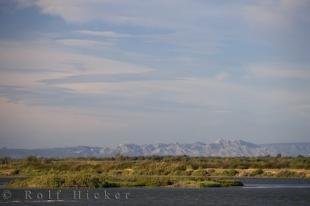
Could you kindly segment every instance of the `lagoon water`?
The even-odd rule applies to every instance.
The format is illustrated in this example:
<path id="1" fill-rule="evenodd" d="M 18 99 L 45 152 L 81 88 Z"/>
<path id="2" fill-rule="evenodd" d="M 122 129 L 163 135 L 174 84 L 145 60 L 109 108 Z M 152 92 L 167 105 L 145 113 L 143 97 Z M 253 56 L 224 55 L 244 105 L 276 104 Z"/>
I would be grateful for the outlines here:
<path id="1" fill-rule="evenodd" d="M 242 179 L 245 186 L 241 187 L 217 188 L 191 189 L 161 188 L 112 188 L 91 190 L 81 189 L 62 190 L 59 194 L 59 199 L 56 198 L 57 190 L 12 190 L 0 189 L 1 197 L 0 205 L 65 205 L 75 205 L 79 206 L 90 205 L 149 205 L 215 205 L 291 205 L 310 205 L 310 181 L 297 179 Z M 24 195 L 28 195 L 27 199 Z"/>

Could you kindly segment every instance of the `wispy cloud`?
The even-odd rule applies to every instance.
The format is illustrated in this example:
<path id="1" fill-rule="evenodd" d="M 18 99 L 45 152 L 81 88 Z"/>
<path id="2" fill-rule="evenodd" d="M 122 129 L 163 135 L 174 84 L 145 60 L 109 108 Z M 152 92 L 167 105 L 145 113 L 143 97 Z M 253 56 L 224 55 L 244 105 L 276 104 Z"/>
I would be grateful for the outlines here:
<path id="1" fill-rule="evenodd" d="M 15 43 L 17 42 L 2 42 L 0 51 L 1 65 L 2 69 L 21 69 L 28 70 L 26 69 L 41 71 L 50 71 L 68 73 L 76 72 L 76 74 L 83 73 L 89 74 L 94 73 L 108 74 L 127 73 L 136 73 L 150 71 L 153 69 L 147 67 L 137 66 L 133 64 L 116 61 L 106 58 L 85 54 L 81 54 L 76 52 L 68 51 L 51 41 L 30 41 Z M 85 45 L 81 46 L 89 46 L 87 40 Z M 14 60 L 18 59 L 18 61 Z"/>
<path id="2" fill-rule="evenodd" d="M 310 68 L 306 65 L 297 65 L 277 64 L 271 64 L 269 65 L 260 65 L 250 66 L 250 75 L 253 75 L 254 77 L 261 78 L 265 78 L 284 79 L 288 79 L 305 80 L 309 80 L 310 78 Z"/>
<path id="3" fill-rule="evenodd" d="M 92 40 L 82 39 L 59 39 L 55 41 L 57 42 L 55 43 L 59 43 L 65 45 L 63 46 L 76 47 L 86 48 L 103 47 L 108 47 L 113 45 L 113 43 L 111 42 L 105 42 Z"/>
<path id="4" fill-rule="evenodd" d="M 111 31 L 102 31 L 86 30 L 82 30 L 78 31 L 79 33 L 88 35 L 92 36 L 108 38 L 119 38 L 130 37 L 133 35 L 127 34 L 119 33 Z"/>

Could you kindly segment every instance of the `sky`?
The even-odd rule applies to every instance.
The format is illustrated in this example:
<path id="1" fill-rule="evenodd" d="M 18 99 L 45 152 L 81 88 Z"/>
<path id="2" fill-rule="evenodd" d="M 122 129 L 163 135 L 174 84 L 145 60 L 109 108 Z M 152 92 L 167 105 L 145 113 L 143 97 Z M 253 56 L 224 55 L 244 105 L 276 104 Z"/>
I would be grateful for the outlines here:
<path id="1" fill-rule="evenodd" d="M 82 145 L 97 146 L 107 146 L 128 143 L 144 144 L 149 143 L 175 143 L 211 142 L 220 138 L 241 139 L 256 143 L 285 142 L 310 142 L 310 0 L 237 0 L 233 1 L 215 0 L 55 0 L 0 0 L 0 146 L 18 148 L 58 147 Z"/>

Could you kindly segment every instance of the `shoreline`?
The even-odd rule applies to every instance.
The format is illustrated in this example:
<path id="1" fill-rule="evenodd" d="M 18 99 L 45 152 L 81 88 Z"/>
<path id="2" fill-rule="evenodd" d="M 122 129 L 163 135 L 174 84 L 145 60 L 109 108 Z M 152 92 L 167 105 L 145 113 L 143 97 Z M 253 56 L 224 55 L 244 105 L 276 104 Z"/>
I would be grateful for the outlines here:
<path id="1" fill-rule="evenodd" d="M 0 182 L 3 184 L 0 184 L 0 189 L 93 189 L 116 188 L 167 188 L 178 189 L 176 188 L 185 189 L 199 189 L 211 187 L 220 187 L 224 188 L 233 187 L 243 187 L 247 188 L 253 186 L 248 186 L 248 182 L 259 181 L 258 185 L 263 184 L 262 181 L 281 182 L 276 184 L 280 186 L 284 182 L 295 181 L 299 181 L 306 182 L 310 185 L 310 178 L 298 178 L 291 177 L 287 178 L 275 177 L 236 177 L 232 178 L 227 176 L 217 180 L 215 179 L 210 179 L 203 181 L 193 181 L 184 185 L 185 180 L 182 184 L 165 185 L 165 186 L 160 185 L 156 186 L 157 185 L 131 186 L 119 184 L 118 186 L 97 187 L 80 187 L 76 186 L 68 187 L 42 187 L 38 186 L 32 187 L 19 187 L 10 185 L 10 182 L 16 180 L 26 180 L 27 182 L 27 177 L 23 176 L 0 176 Z M 201 184 L 206 183 L 203 185 Z M 152 178 L 152 176 L 149 177 Z M 252 184 L 254 183 L 249 183 Z"/>

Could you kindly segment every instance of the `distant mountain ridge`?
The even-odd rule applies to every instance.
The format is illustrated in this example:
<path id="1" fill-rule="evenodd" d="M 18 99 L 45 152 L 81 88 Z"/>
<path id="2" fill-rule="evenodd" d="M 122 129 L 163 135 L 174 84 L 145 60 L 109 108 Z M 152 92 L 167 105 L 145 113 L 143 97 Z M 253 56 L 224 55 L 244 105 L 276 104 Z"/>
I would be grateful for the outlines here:
<path id="1" fill-rule="evenodd" d="M 222 157 L 231 156 L 262 156 L 269 155 L 274 156 L 278 154 L 285 156 L 298 156 L 296 155 L 310 156 L 310 143 L 285 143 L 263 144 L 259 145 L 241 140 L 233 140 L 221 139 L 215 142 L 207 144 L 200 142 L 189 144 L 172 143 L 168 144 L 161 143 L 157 144 L 145 144 L 141 145 L 133 144 L 123 144 L 113 147 L 96 147 L 82 146 L 58 148 L 36 149 L 16 149 L 0 148 L 0 156 L 7 156 L 15 158 L 21 158 L 32 155 L 42 157 L 56 157 L 60 158 L 65 157 L 108 157 L 120 155 L 129 156 L 149 156 L 154 155 L 165 156 L 169 155 L 174 156 L 180 155 L 197 156 L 224 156 Z"/>

